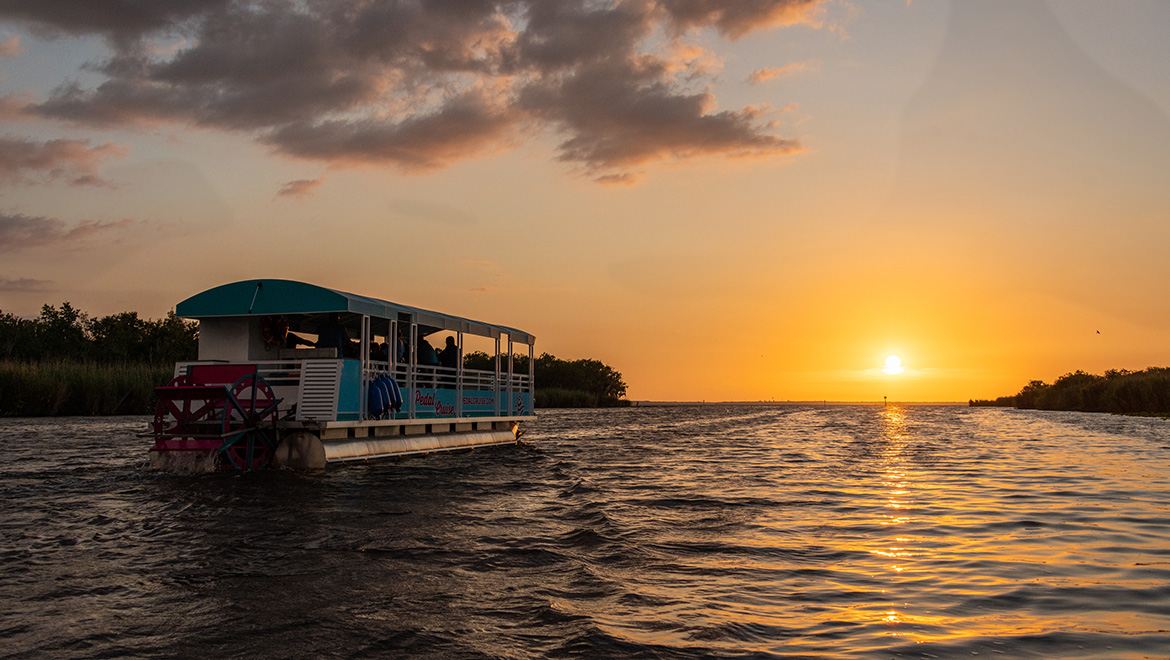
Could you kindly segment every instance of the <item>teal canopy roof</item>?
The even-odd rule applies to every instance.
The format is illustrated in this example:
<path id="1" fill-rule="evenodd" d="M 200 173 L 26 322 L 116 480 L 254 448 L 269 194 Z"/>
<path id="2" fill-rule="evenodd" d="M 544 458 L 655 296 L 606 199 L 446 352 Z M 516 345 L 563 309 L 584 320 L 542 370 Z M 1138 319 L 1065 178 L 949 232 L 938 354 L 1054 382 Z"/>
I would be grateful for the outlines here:
<path id="1" fill-rule="evenodd" d="M 384 319 L 398 319 L 400 314 L 409 314 L 418 324 L 442 330 L 458 331 L 482 336 L 497 337 L 504 332 L 515 342 L 532 344 L 535 338 L 530 334 L 510 327 L 487 323 L 326 288 L 302 282 L 277 279 L 258 279 L 225 284 L 199 293 L 179 303 L 176 307 L 176 316 L 192 319 L 270 315 L 317 314 L 332 312 L 350 313 Z"/>

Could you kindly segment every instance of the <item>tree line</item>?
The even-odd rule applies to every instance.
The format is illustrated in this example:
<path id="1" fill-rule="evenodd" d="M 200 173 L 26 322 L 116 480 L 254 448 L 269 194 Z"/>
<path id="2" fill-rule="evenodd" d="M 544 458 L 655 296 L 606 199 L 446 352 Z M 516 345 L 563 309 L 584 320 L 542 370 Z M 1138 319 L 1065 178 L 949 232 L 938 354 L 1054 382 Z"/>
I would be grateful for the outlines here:
<path id="1" fill-rule="evenodd" d="M 1015 395 L 1002 397 L 992 400 L 971 400 L 968 405 L 1010 407 L 1025 409 L 1058 410 L 1131 414 L 1170 414 L 1170 368 L 1150 367 L 1142 371 L 1108 370 L 1101 376 L 1079 370 L 1063 375 L 1050 384 L 1040 380 L 1032 380 Z"/>
<path id="2" fill-rule="evenodd" d="M 131 364 L 172 365 L 176 362 L 197 359 L 198 324 L 184 320 L 169 312 L 166 317 L 156 320 L 139 318 L 137 312 L 124 312 L 99 318 L 91 318 L 65 301 L 61 306 L 43 305 L 39 317 L 28 319 L 0 310 L 0 360 L 28 363 L 57 362 L 74 362 L 104 364 Z"/>
<path id="3" fill-rule="evenodd" d="M 625 399 L 627 388 L 621 373 L 596 359 L 562 360 L 546 352 L 535 358 L 533 371 L 536 385 L 536 406 L 545 408 L 556 407 L 609 407 L 629 405 L 629 401 Z M 464 367 L 470 369 L 495 370 L 495 357 L 481 351 L 477 351 L 464 356 Z M 525 355 L 513 355 L 513 371 L 526 374 L 529 370 L 529 358 Z"/>

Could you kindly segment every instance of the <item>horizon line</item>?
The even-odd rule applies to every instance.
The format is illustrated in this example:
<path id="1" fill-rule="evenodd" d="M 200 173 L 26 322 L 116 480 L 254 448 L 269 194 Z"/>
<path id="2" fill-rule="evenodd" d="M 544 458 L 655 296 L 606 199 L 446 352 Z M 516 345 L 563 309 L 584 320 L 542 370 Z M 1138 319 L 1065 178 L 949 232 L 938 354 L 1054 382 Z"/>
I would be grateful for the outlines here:
<path id="1" fill-rule="evenodd" d="M 969 406 L 970 401 L 898 401 L 864 400 L 851 401 L 841 400 L 788 400 L 782 401 L 770 400 L 687 401 L 677 400 L 630 400 L 632 406 L 646 405 L 650 406 L 657 405 L 665 406 L 674 405 L 774 405 L 778 406 L 789 405 L 886 405 L 890 404 L 903 405 L 936 405 Z"/>

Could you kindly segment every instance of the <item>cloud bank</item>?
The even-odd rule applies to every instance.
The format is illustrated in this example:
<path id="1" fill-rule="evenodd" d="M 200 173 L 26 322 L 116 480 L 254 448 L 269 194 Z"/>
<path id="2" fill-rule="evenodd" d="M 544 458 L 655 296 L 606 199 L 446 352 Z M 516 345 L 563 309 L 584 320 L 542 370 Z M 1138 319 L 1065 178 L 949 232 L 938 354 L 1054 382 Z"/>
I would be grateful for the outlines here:
<path id="1" fill-rule="evenodd" d="M 42 280 L 27 278 L 22 278 L 10 279 L 0 278 L 0 291 L 12 293 L 28 293 L 45 292 L 50 290 L 54 283 L 48 280 Z"/>
<path id="2" fill-rule="evenodd" d="M 303 197 L 311 195 L 317 187 L 323 183 L 323 178 L 305 179 L 291 181 L 284 184 L 277 192 L 277 196 L 286 197 Z"/>
<path id="3" fill-rule="evenodd" d="M 765 157 L 799 152 L 799 141 L 775 135 L 767 113 L 755 108 L 719 110 L 709 89 L 710 77 L 686 36 L 706 29 L 733 40 L 749 33 L 797 23 L 818 24 L 826 0 L 464 0 L 263 0 L 107 0 L 11 0 L 0 4 L 0 19 L 31 25 L 42 33 L 100 34 L 109 40 L 110 58 L 87 66 L 105 78 L 93 88 L 64 83 L 47 99 L 27 109 L 38 115 L 84 125 L 109 127 L 173 122 L 251 134 L 283 155 L 341 165 L 392 165 L 406 171 L 425 171 L 510 147 L 534 135 L 558 137 L 558 158 L 601 180 L 620 180 L 647 163 L 713 156 Z"/>
<path id="4" fill-rule="evenodd" d="M 8 136 L 0 136 L 0 183 L 39 183 L 62 180 L 71 185 L 110 185 L 97 175 L 97 168 L 102 159 L 124 156 L 127 152 L 125 148 L 111 142 L 91 147 L 87 140 L 57 139 L 40 142 Z"/>
<path id="5" fill-rule="evenodd" d="M 61 219 L 50 217 L 0 213 L 0 253 L 13 253 L 36 247 L 47 246 L 64 247 L 77 247 L 89 238 L 129 226 L 132 221 L 124 220 L 110 222 L 102 221 L 86 221 L 70 227 Z"/>

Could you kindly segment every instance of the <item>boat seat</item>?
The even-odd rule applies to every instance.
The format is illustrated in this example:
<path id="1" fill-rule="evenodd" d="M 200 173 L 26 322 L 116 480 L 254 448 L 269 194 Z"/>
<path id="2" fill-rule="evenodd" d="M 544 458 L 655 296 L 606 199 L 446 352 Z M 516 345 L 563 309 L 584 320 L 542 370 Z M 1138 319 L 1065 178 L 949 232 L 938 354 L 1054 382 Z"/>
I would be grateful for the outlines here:
<path id="1" fill-rule="evenodd" d="M 212 365 L 191 365 L 187 373 L 195 385 L 232 385 L 242 377 L 257 374 L 257 365 L 233 365 L 216 364 Z"/>

